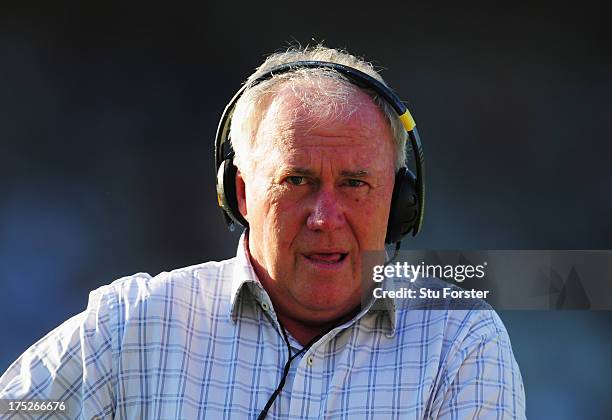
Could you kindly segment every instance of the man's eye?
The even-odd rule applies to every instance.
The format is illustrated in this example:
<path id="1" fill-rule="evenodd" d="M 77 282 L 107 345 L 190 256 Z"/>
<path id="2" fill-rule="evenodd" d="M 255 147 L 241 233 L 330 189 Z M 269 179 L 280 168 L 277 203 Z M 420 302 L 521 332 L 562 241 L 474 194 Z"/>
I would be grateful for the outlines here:
<path id="1" fill-rule="evenodd" d="M 360 187 L 366 184 L 365 183 L 365 182 L 360 180 L 354 179 L 350 179 L 346 182 L 349 187 Z"/>
<path id="2" fill-rule="evenodd" d="M 290 184 L 296 186 L 303 185 L 307 182 L 306 181 L 305 177 L 301 176 L 289 176 L 287 179 L 287 180 Z"/>

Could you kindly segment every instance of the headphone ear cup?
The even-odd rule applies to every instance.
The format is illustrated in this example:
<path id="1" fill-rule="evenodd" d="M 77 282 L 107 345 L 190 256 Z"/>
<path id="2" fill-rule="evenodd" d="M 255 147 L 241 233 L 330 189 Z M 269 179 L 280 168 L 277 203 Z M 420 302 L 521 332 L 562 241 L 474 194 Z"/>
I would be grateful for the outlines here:
<path id="1" fill-rule="evenodd" d="M 396 174 L 387 228 L 387 232 L 385 242 L 389 244 L 400 241 L 402 237 L 411 232 L 416 236 L 415 227 L 419 214 L 419 201 L 416 184 L 416 178 L 408 168 L 402 167 Z"/>
<path id="2" fill-rule="evenodd" d="M 219 206 L 221 206 L 231 221 L 239 224 L 248 229 L 248 223 L 241 214 L 238 208 L 236 189 L 236 180 L 237 168 L 233 163 L 232 159 L 230 158 L 224 160 L 219 168 L 217 175 L 217 195 Z"/>

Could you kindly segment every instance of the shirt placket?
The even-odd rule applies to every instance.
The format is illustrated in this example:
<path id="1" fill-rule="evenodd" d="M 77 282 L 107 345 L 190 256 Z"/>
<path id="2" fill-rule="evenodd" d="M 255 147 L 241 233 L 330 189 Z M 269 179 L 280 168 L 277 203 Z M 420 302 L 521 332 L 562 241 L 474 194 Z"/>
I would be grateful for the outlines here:
<path id="1" fill-rule="evenodd" d="M 321 410 L 322 394 L 322 389 L 323 361 L 321 357 L 322 352 L 317 351 L 323 344 L 317 343 L 302 356 L 297 365 L 290 398 L 290 407 L 289 418 L 296 419 L 318 419 Z"/>

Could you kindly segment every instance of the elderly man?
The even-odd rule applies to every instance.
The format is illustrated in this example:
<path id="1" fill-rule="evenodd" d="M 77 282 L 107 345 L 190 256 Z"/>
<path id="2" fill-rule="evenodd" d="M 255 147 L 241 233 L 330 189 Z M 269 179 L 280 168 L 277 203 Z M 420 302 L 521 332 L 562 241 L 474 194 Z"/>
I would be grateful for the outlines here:
<path id="1" fill-rule="evenodd" d="M 389 243 L 390 205 L 401 181 L 396 172 L 405 165 L 406 115 L 398 116 L 389 102 L 359 80 L 361 72 L 383 82 L 368 64 L 345 52 L 319 47 L 288 51 L 270 56 L 246 83 L 222 118 L 217 147 L 219 200 L 232 224 L 239 223 L 247 227 L 239 243 L 236 257 L 226 261 L 206 263 L 153 276 L 139 274 L 116 281 L 93 292 L 86 311 L 63 324 L 25 352 L 0 379 L 0 398 L 6 399 L 3 413 L 28 413 L 23 401 L 44 399 L 63 404 L 51 411 L 72 418 L 381 418 L 524 418 L 523 385 L 504 326 L 492 310 L 407 310 L 389 299 L 363 301 L 361 274 L 364 251 L 383 250 L 386 238 Z"/>

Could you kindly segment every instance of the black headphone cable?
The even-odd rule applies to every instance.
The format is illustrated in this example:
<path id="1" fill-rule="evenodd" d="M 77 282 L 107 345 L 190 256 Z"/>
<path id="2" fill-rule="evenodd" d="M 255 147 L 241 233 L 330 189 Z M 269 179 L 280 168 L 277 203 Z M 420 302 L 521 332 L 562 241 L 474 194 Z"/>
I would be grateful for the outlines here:
<path id="1" fill-rule="evenodd" d="M 273 403 L 280 393 L 285 385 L 286 379 L 290 370 L 290 367 L 293 360 L 304 353 L 316 342 L 331 330 L 333 327 L 316 336 L 301 349 L 296 354 L 292 355 L 291 346 L 286 331 L 279 318 L 277 318 L 280 329 L 288 350 L 288 359 L 284 367 L 283 375 L 276 389 L 267 402 L 264 408 L 259 415 L 257 419 L 259 420 L 263 420 L 266 416 Z"/>

